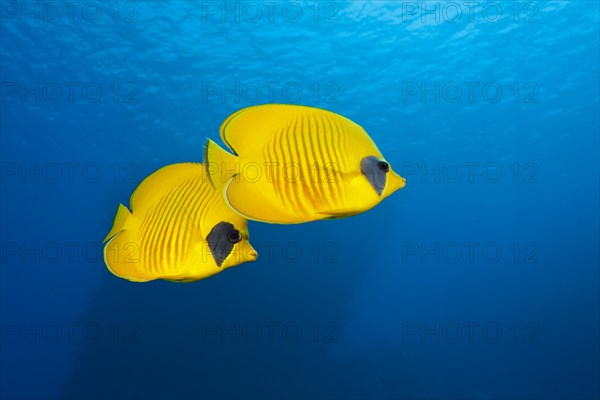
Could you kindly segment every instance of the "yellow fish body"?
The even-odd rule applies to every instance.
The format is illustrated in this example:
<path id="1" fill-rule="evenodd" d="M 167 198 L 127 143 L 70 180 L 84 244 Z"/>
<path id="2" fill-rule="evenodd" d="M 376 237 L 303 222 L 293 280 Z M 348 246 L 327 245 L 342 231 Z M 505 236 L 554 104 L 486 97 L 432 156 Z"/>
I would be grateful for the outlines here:
<path id="1" fill-rule="evenodd" d="M 105 239 L 104 256 L 105 264 L 112 273 L 127 280 L 141 282 L 157 279 L 188 282 L 206 278 L 243 262 L 256 260 L 257 254 L 248 241 L 247 221 L 230 210 L 205 174 L 202 163 L 181 163 L 163 167 L 143 180 L 133 193 L 130 200 L 131 212 L 123 205 L 119 205 L 112 229 Z"/>
<path id="2" fill-rule="evenodd" d="M 231 155 L 209 139 L 205 149 L 205 167 L 212 182 L 223 193 L 226 203 L 243 218 L 264 222 L 291 224 L 330 218 L 339 218 L 357 214 L 369 210 L 395 191 L 405 186 L 405 180 L 394 172 L 372 140 L 361 126 L 342 116 L 322 109 L 293 105 L 272 104 L 245 108 L 233 114 L 224 121 L 220 130 L 222 140 L 236 155 Z"/>

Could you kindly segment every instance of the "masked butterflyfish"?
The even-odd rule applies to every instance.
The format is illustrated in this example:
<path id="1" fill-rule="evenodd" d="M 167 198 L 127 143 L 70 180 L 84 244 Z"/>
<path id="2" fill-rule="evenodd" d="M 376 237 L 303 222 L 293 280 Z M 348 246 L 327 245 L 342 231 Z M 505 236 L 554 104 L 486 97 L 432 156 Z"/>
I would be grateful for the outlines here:
<path id="1" fill-rule="evenodd" d="M 112 273 L 127 280 L 140 282 L 161 279 L 173 281 L 191 282 L 211 276 L 231 267 L 247 261 L 255 261 L 257 254 L 248 241 L 247 221 L 229 208 L 224 202 L 221 194 L 217 192 L 205 174 L 204 167 L 198 163 L 181 163 L 163 167 L 143 180 L 130 197 L 131 212 L 123 205 L 119 204 L 112 228 L 105 239 L 104 256 L 105 264 Z"/>
<path id="2" fill-rule="evenodd" d="M 405 186 L 405 179 L 394 172 L 373 141 L 361 126 L 342 116 L 326 110 L 298 105 L 271 104 L 245 108 L 229 116 L 221 126 L 220 133 L 222 140 L 236 155 L 230 154 L 209 139 L 205 148 L 205 166 L 207 174 L 214 185 L 222 193 L 226 203 L 239 215 L 247 219 L 271 223 L 292 224 L 355 215 L 370 209 L 397 190 Z"/>

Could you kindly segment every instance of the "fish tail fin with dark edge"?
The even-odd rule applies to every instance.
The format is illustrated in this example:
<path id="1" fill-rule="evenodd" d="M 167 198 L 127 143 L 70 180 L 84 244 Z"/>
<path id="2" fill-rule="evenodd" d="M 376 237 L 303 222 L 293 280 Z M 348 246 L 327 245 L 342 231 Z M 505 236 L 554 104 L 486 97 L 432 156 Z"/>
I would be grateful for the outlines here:
<path id="1" fill-rule="evenodd" d="M 208 139 L 205 147 L 204 158 L 204 163 L 205 171 L 215 188 L 219 188 L 229 180 L 235 174 L 237 169 L 235 163 L 238 162 L 238 157 L 229 153 L 212 140 Z"/>
<path id="2" fill-rule="evenodd" d="M 132 215 L 128 208 L 122 204 L 119 204 L 116 215 L 113 222 L 113 226 L 107 236 L 103 239 L 103 243 L 107 241 L 125 229 L 128 218 Z"/>

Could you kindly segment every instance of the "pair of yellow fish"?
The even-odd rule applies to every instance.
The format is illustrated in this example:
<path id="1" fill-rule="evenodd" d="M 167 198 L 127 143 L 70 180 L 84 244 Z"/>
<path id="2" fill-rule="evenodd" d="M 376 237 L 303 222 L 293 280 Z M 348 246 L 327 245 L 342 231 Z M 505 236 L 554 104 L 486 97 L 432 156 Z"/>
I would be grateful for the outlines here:
<path id="1" fill-rule="evenodd" d="M 144 179 L 129 199 L 132 212 L 120 203 L 112 228 L 105 239 L 104 258 L 108 269 L 115 275 L 133 281 L 147 281 L 157 279 L 190 282 L 209 277 L 225 269 L 258 258 L 249 242 L 247 220 L 286 224 L 300 223 L 324 219 L 348 217 L 368 210 L 405 185 L 405 180 L 394 172 L 377 147 L 362 127 L 342 116 L 325 110 L 303 106 L 273 104 L 245 108 L 233 114 L 223 122 L 220 131 L 222 140 L 236 155 L 230 154 L 209 139 L 205 149 L 204 163 L 183 163 L 166 166 Z"/>

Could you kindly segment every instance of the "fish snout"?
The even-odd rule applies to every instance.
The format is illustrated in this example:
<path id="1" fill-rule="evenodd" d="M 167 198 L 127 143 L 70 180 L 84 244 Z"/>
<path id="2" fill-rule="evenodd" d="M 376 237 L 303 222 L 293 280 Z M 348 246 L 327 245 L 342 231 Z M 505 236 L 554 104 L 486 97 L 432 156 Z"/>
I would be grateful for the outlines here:
<path id="1" fill-rule="evenodd" d="M 388 174 L 388 182 L 387 189 L 385 195 L 387 196 L 402 188 L 406 186 L 406 179 L 402 177 L 396 173 L 392 171 Z"/>
<path id="2" fill-rule="evenodd" d="M 245 261 L 256 261 L 258 257 L 258 253 L 252 246 L 248 244 L 248 246 L 245 252 Z"/>

